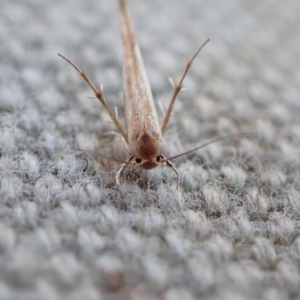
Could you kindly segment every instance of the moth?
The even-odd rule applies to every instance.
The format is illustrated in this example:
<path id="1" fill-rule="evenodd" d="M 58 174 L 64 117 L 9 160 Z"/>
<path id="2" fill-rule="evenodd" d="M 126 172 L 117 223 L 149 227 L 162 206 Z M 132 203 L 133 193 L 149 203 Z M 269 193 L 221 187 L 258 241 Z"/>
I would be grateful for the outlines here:
<path id="1" fill-rule="evenodd" d="M 133 24 L 126 0 L 118 0 L 120 15 L 121 32 L 124 50 L 123 65 L 123 90 L 126 130 L 123 128 L 116 115 L 106 101 L 101 84 L 100 90 L 92 83 L 83 70 L 79 69 L 75 64 L 63 55 L 57 54 L 73 66 L 90 87 L 93 91 L 96 97 L 103 105 L 116 127 L 126 149 L 129 155 L 129 159 L 122 164 L 116 175 L 116 182 L 119 186 L 121 174 L 128 165 L 137 166 L 143 169 L 148 170 L 155 168 L 162 165 L 166 165 L 174 170 L 177 178 L 177 187 L 178 189 L 180 178 L 179 174 L 171 160 L 198 150 L 210 144 L 227 138 L 248 135 L 243 133 L 219 138 L 215 139 L 193 149 L 172 157 L 166 157 L 163 155 L 164 147 L 164 141 L 163 137 L 170 119 L 176 99 L 183 86 L 183 82 L 194 60 L 203 47 L 208 43 L 209 39 L 206 40 L 196 52 L 188 61 L 184 71 L 178 83 L 173 85 L 173 94 L 161 125 L 160 126 L 151 90 L 138 44 L 135 37 Z"/>

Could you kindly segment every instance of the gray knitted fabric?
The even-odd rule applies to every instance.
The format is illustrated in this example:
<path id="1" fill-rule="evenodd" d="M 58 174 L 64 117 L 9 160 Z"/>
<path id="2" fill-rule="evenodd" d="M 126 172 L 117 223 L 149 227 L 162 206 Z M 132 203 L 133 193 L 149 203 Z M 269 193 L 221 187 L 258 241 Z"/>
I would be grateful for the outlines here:
<path id="1" fill-rule="evenodd" d="M 105 96 L 111 107 L 117 107 L 120 120 L 124 124 L 122 93 L 122 50 L 116 1 L 92 0 L 43 1 L 39 0 L 0 0 L 0 67 L 0 148 L 0 300 L 43 299 L 169 299 L 300 299 L 300 238 L 299 233 L 300 199 L 299 195 L 300 87 L 300 4 L 299 0 L 240 1 L 236 0 L 216 1 L 191 0 L 181 1 L 129 1 L 137 36 L 156 102 L 166 108 L 173 92 L 167 77 L 179 80 L 188 59 L 207 38 L 211 39 L 199 55 L 185 81 L 186 91 L 181 91 L 165 136 L 165 155 L 170 157 L 220 136 L 242 132 L 257 131 L 259 136 L 225 140 L 174 161 L 181 176 L 180 190 L 176 190 L 175 172 L 164 166 L 147 172 L 128 168 L 122 178 L 120 188 L 115 185 L 115 175 L 121 161 L 127 157 L 121 141 L 112 132 L 116 129 L 98 100 L 89 98 L 93 93 L 72 67 L 56 55 L 60 51 L 84 70 L 96 85 L 103 84 Z M 159 108 L 160 119 L 164 116 Z"/>

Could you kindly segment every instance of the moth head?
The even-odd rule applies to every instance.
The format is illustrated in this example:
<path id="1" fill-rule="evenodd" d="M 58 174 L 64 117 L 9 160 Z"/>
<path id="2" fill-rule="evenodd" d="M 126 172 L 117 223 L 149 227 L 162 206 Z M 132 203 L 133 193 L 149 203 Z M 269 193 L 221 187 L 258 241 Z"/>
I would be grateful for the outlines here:
<path id="1" fill-rule="evenodd" d="M 151 159 L 145 159 L 135 158 L 133 162 L 134 164 L 135 165 L 143 169 L 148 170 L 152 169 L 160 165 L 164 164 L 164 162 L 162 162 L 162 155 L 160 155 Z"/>
<path id="2" fill-rule="evenodd" d="M 163 151 L 163 143 L 161 135 L 153 131 L 149 131 L 144 128 L 136 137 L 134 141 L 130 145 L 130 150 L 131 154 L 135 159 L 135 164 L 144 169 L 150 169 L 154 168 L 160 164 L 161 155 Z"/>

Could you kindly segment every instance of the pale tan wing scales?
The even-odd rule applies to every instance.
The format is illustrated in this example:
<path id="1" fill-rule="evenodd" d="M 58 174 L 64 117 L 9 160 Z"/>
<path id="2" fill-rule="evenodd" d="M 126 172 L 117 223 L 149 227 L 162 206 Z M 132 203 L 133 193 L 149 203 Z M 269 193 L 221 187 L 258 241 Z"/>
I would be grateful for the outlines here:
<path id="1" fill-rule="evenodd" d="M 157 114 L 151 90 L 138 45 L 135 39 L 133 25 L 130 14 L 125 1 L 123 0 L 119 0 L 119 4 L 121 19 L 121 28 L 124 51 L 123 72 L 123 88 L 124 100 L 125 114 L 128 138 L 129 146 L 132 155 L 136 157 L 135 150 L 136 147 L 135 142 L 137 137 L 145 127 L 147 131 L 155 134 L 159 142 L 161 142 L 161 152 L 163 142 Z"/>

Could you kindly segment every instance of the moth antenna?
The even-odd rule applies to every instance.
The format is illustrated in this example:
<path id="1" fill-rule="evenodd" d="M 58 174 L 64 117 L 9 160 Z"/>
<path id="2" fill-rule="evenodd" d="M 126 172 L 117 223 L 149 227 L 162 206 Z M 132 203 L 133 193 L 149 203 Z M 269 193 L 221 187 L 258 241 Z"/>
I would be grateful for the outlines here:
<path id="1" fill-rule="evenodd" d="M 165 162 L 169 160 L 175 159 L 182 156 L 187 155 L 198 150 L 207 146 L 214 143 L 224 140 L 233 138 L 246 137 L 257 136 L 257 133 L 255 132 L 250 132 L 248 133 L 241 133 L 229 135 L 217 138 L 205 143 L 200 146 L 197 147 L 190 150 L 174 156 L 163 159 L 162 162 Z"/>
<path id="2" fill-rule="evenodd" d="M 198 49 L 194 55 L 189 59 L 185 69 L 179 83 L 173 86 L 173 94 L 170 102 L 161 128 L 162 133 L 163 135 L 165 131 L 169 121 L 177 96 L 179 93 L 182 87 L 183 82 L 194 60 L 203 47 L 209 42 L 209 39 L 207 39 Z"/>

